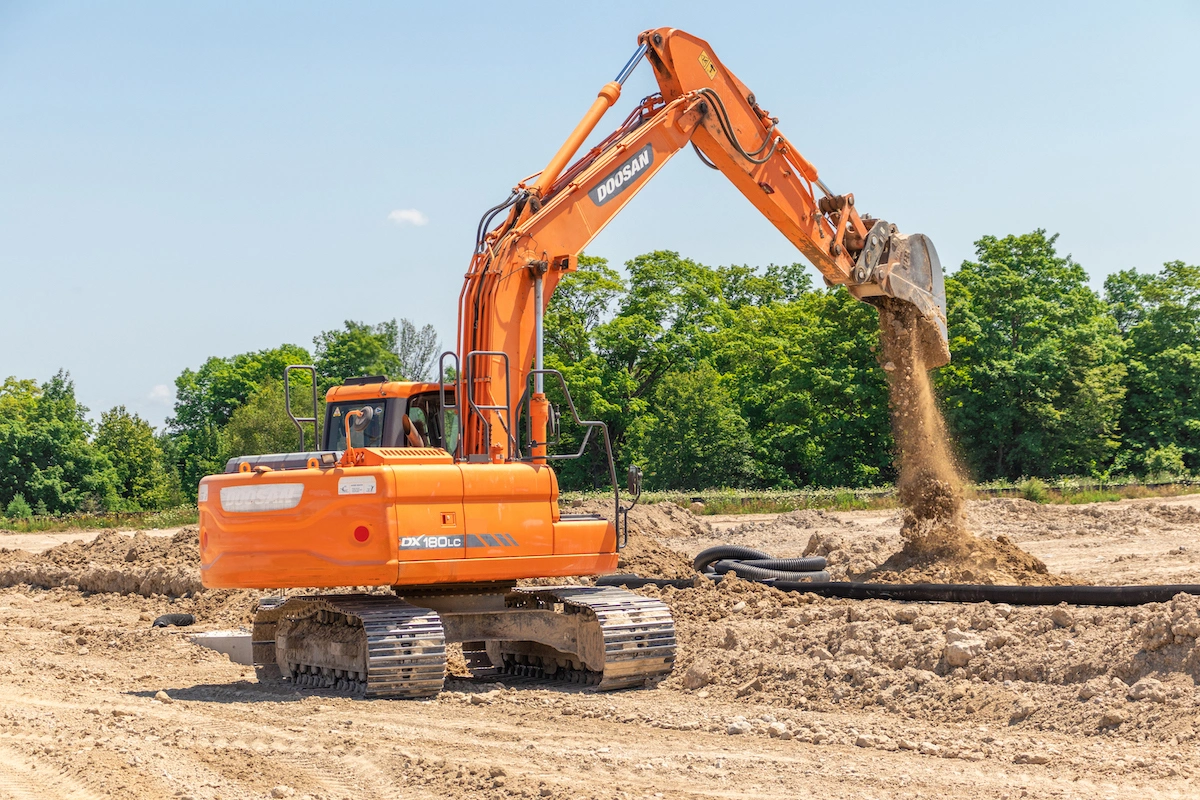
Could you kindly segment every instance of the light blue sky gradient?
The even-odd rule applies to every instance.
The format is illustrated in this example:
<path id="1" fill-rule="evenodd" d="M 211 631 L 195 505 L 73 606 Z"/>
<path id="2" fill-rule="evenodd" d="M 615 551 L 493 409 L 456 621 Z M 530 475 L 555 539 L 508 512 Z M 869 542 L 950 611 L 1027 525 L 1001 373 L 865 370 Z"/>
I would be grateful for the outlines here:
<path id="1" fill-rule="evenodd" d="M 1104 275 L 1130 266 L 1149 271 L 1174 258 L 1199 263 L 1200 6 L 1192 2 L 816 3 L 488 3 L 16 3 L 0 2 L 0 374 L 43 379 L 66 367 L 93 414 L 122 403 L 159 425 L 170 412 L 174 378 L 205 359 L 292 342 L 311 347 L 312 336 L 351 318 L 372 323 L 398 316 L 435 325 L 452 348 L 456 300 L 480 213 L 546 162 L 603 84 L 615 75 L 644 29 L 671 24 L 707 39 L 724 63 L 749 85 L 834 191 L 854 191 L 861 209 L 932 237 L 949 272 L 971 255 L 975 238 L 1047 228 L 1101 285 Z M 649 249 L 671 249 L 710 265 L 788 263 L 801 257 L 731 186 L 684 151 L 587 250 L 617 264 Z M 655 83 L 644 64 L 601 127 L 606 133 Z M 426 224 L 388 221 L 395 210 L 417 210 Z"/>

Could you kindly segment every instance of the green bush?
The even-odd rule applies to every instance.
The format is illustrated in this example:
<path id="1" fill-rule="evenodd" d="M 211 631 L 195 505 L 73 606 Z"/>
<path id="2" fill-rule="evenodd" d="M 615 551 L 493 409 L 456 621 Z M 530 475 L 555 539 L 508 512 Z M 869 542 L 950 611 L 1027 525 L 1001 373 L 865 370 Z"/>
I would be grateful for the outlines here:
<path id="1" fill-rule="evenodd" d="M 1023 498 L 1032 502 L 1045 504 L 1050 501 L 1050 496 L 1048 488 L 1045 482 L 1035 477 L 1036 478 L 1029 478 L 1020 485 L 1021 494 Z"/>
<path id="2" fill-rule="evenodd" d="M 13 498 L 8 505 L 5 511 L 5 515 L 9 518 L 15 520 L 30 520 L 33 516 L 33 510 L 22 494 L 18 493 Z"/>
<path id="3" fill-rule="evenodd" d="M 1162 447 L 1148 450 L 1143 457 L 1144 470 L 1147 476 L 1173 478 L 1185 473 L 1184 452 L 1178 445 L 1172 443 Z"/>

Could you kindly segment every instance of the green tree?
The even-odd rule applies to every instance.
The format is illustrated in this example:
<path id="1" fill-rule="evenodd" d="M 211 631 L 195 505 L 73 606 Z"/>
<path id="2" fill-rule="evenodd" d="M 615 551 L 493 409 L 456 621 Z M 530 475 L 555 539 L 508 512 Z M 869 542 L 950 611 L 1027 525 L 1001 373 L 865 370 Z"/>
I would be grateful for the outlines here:
<path id="1" fill-rule="evenodd" d="M 276 380 L 267 382 L 254 393 L 248 401 L 236 410 L 220 434 L 222 460 L 239 456 L 260 454 L 297 452 L 300 444 L 298 429 L 285 412 L 285 400 L 282 382 Z M 312 425 L 305 425 L 305 450 L 317 449 L 313 442 Z M 305 409 L 301 414 L 294 407 L 293 411 L 298 416 L 308 416 L 312 409 Z M 317 413 L 319 419 L 323 418 L 323 399 Z M 295 405 L 297 401 L 295 394 L 292 399 Z M 311 394 L 306 397 L 311 403 Z"/>
<path id="2" fill-rule="evenodd" d="M 21 493 L 17 493 L 8 504 L 5 510 L 5 514 L 9 519 L 22 520 L 27 520 L 32 518 L 33 514 L 33 510 L 25 499 Z"/>
<path id="3" fill-rule="evenodd" d="M 1157 274 L 1140 274 L 1132 269 L 1110 275 L 1105 282 L 1106 298 L 1111 312 L 1126 333 L 1128 360 L 1127 390 L 1120 418 L 1126 446 L 1123 463 L 1142 473 L 1200 470 L 1200 267 L 1170 261 Z"/>
<path id="4" fill-rule="evenodd" d="M 325 331 L 314 338 L 315 354 L 315 365 L 319 373 L 329 381 L 329 385 L 340 383 L 348 378 L 366 375 L 384 375 L 394 380 L 404 378 L 404 368 L 399 355 L 399 327 L 395 319 L 374 326 L 350 320 L 345 321 L 344 329 Z"/>
<path id="5" fill-rule="evenodd" d="M 399 328 L 396 353 L 400 362 L 400 376 L 409 381 L 430 381 L 436 376 L 439 351 L 439 341 L 436 331 L 432 325 L 427 324 L 419 329 L 408 318 L 401 318 Z"/>
<path id="6" fill-rule="evenodd" d="M 630 278 L 626 284 L 604 259 L 581 258 L 579 271 L 565 277 L 552 297 L 548 317 L 547 366 L 562 370 L 582 417 L 604 421 L 608 426 L 619 466 L 642 456 L 630 442 L 645 441 L 644 430 L 654 412 L 650 407 L 660 382 L 670 373 L 694 368 L 707 353 L 711 334 L 720 328 L 728 310 L 721 293 L 721 280 L 718 272 L 671 251 L 658 251 L 633 258 L 625 266 Z M 584 460 L 559 462 L 560 478 L 566 487 L 602 486 L 609 481 L 601 447 L 593 447 Z M 576 450 L 582 434 L 565 421 L 561 451 Z M 561 400 L 552 382 L 547 391 L 552 400 Z"/>
<path id="7" fill-rule="evenodd" d="M 42 386 L 33 381 L 8 378 L 0 390 L 0 504 L 9 504 L 17 494 L 50 513 L 110 509 L 121 506 L 116 473 L 106 457 L 91 442 L 92 427 L 86 417 L 87 409 L 78 402 L 68 373 L 62 370 Z"/>
<path id="8" fill-rule="evenodd" d="M 952 364 L 941 371 L 938 383 L 946 404 L 949 421 L 977 478 L 984 479 L 1093 473 L 1110 465 L 1119 443 L 1118 422 L 1124 391 L 1123 347 L 1117 326 L 1100 297 L 1087 286 L 1087 275 L 1079 264 L 1056 253 L 1056 237 L 1039 230 L 1022 236 L 982 237 L 976 244 L 976 262 L 966 262 L 947 283 Z"/>
<path id="9" fill-rule="evenodd" d="M 659 489 L 694 489 L 745 486 L 754 482 L 753 450 L 746 424 L 717 371 L 708 363 L 702 363 L 694 369 L 669 373 L 656 388 L 652 413 L 637 448 L 645 456 L 647 484 Z"/>
<path id="10" fill-rule="evenodd" d="M 719 335 L 716 362 L 748 422 L 760 484 L 775 487 L 872 485 L 893 477 L 886 381 L 874 355 L 878 340 L 876 310 L 850 296 L 844 289 L 812 291 L 806 280 L 796 291 L 762 305 L 742 305 L 734 321 Z"/>
<path id="11" fill-rule="evenodd" d="M 237 408 L 244 404 L 269 380 L 281 380 L 286 366 L 293 364 L 307 364 L 313 362 L 308 351 L 296 345 L 284 345 L 275 348 L 223 358 L 215 357 L 209 359 L 197 370 L 186 369 L 176 380 L 176 399 L 173 416 L 167 421 L 171 445 L 164 448 L 186 494 L 194 498 L 199 481 L 203 476 L 222 471 L 220 432 Z"/>
<path id="12" fill-rule="evenodd" d="M 124 406 L 118 406 L 102 414 L 94 439 L 97 449 L 106 456 L 116 472 L 118 492 L 129 510 L 153 510 L 167 507 L 173 500 L 172 484 L 164 467 L 163 453 L 151 425 L 136 414 L 130 414 Z"/>

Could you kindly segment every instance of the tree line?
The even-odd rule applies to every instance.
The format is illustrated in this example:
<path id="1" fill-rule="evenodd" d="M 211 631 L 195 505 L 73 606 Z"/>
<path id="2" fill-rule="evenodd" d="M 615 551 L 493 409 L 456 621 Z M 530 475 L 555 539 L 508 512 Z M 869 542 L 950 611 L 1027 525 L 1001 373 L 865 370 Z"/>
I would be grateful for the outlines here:
<path id="1" fill-rule="evenodd" d="M 546 365 L 562 371 L 581 415 L 607 422 L 619 465 L 640 463 L 651 489 L 862 487 L 889 483 L 894 477 L 885 377 L 877 362 L 876 310 L 840 289 L 814 287 L 803 264 L 710 267 L 672 252 L 656 250 L 628 261 L 622 274 L 601 258 L 581 256 L 580 269 L 562 280 L 546 314 Z M 1058 251 L 1057 238 L 1039 230 L 1023 235 L 978 239 L 974 257 L 946 278 L 951 361 L 934 379 L 965 469 L 977 481 L 1031 477 L 1179 474 L 1200 471 L 1200 267 L 1170 261 L 1157 272 L 1122 271 L 1107 277 L 1102 294 L 1092 290 L 1082 266 Z M 283 413 L 282 373 L 286 364 L 314 363 L 320 392 L 355 374 L 385 374 L 394 378 L 429 379 L 436 373 L 437 336 L 402 319 L 371 326 L 354 321 L 315 337 L 312 351 L 293 344 L 209 361 L 177 377 L 174 412 L 161 432 L 120 406 L 104 413 L 94 425 L 76 399 L 70 377 L 62 372 L 42 384 L 9 377 L 0 391 L 0 506 L 20 513 L 151 509 L 192 501 L 199 478 L 220 470 L 231 456 L 296 449 L 298 431 Z M 594 447 L 583 460 L 558 462 L 560 483 L 567 490 L 605 486 L 608 470 Z M 300 374 L 291 387 L 296 413 L 308 414 L 312 385 Z M 564 420 L 560 452 L 578 449 L 580 432 Z"/>
<path id="2" fill-rule="evenodd" d="M 419 327 L 404 318 L 373 325 L 353 321 L 315 336 L 313 351 L 293 344 L 227 357 L 211 357 L 197 369 L 184 369 L 177 379 L 174 411 L 163 430 L 156 432 L 148 422 L 120 405 L 102 414 L 98 423 L 92 424 L 67 372 L 61 371 L 43 384 L 9 377 L 0 388 L 0 508 L 8 518 L 81 512 L 158 510 L 193 502 L 200 478 L 223 470 L 227 459 L 237 455 L 295 450 L 299 444 L 298 431 L 284 413 L 283 373 L 288 364 L 311 364 L 317 368 L 319 394 L 349 377 L 380 373 L 395 379 L 427 379 L 434 373 L 439 340 L 432 326 Z M 292 402 L 298 417 L 311 415 L 311 377 L 299 372 L 292 377 Z M 310 434 L 306 446 L 313 448 Z"/>
<path id="3" fill-rule="evenodd" d="M 647 485 L 657 489 L 859 487 L 891 482 L 895 476 L 885 377 L 877 362 L 877 313 L 841 289 L 814 288 L 801 263 L 756 270 L 743 266 L 709 267 L 664 250 L 632 259 L 623 277 L 602 259 L 582 258 L 580 271 L 559 284 L 547 323 L 549 360 L 563 372 L 579 407 L 607 423 L 623 459 L 644 465 Z M 984 236 L 975 243 L 975 256 L 946 278 L 951 364 L 935 372 L 934 381 L 965 471 L 976 481 L 1015 480 L 1027 477 L 1180 475 L 1200 470 L 1200 268 L 1175 261 L 1150 274 L 1128 269 L 1108 276 L 1102 294 L 1092 290 L 1082 266 L 1057 250 L 1057 237 L 1040 230 L 1024 235 Z M 607 477 L 601 463 L 595 459 L 562 467 L 561 482 L 570 488 L 602 484 Z"/>

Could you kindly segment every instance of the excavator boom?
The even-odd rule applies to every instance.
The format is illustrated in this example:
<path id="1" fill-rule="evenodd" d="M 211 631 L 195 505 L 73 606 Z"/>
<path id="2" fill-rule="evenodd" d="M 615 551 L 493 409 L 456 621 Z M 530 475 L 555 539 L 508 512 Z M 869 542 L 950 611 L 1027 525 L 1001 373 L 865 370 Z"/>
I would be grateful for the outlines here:
<path id="1" fill-rule="evenodd" d="M 466 454 L 511 453 L 516 443 L 511 415 L 503 419 L 504 397 L 518 398 L 526 391 L 531 366 L 540 370 L 540 318 L 559 279 L 576 268 L 576 256 L 679 150 L 691 143 L 706 164 L 723 174 L 822 274 L 829 285 L 842 285 L 863 301 L 890 296 L 916 305 L 925 326 L 923 362 L 931 369 L 949 362 L 942 269 L 932 242 L 922 234 L 902 235 L 893 223 L 859 214 L 853 193 L 835 194 L 820 179 L 816 169 L 785 136 L 777 121 L 738 78 L 723 65 L 708 43 L 680 30 L 663 28 L 644 32 L 634 55 L 613 81 L 605 85 L 572 134 L 541 173 L 516 187 L 507 202 L 493 209 L 481 221 L 476 249 L 460 295 L 458 353 L 469 366 L 460 372 L 459 396 L 468 397 L 478 411 L 468 414 L 464 442 Z M 620 127 L 569 167 L 568 163 L 621 92 L 621 85 L 642 57 L 652 65 L 661 92 L 645 99 Z M 535 386 L 534 427 L 539 425 Z M 503 220 L 489 231 L 487 227 L 503 213 Z"/>

